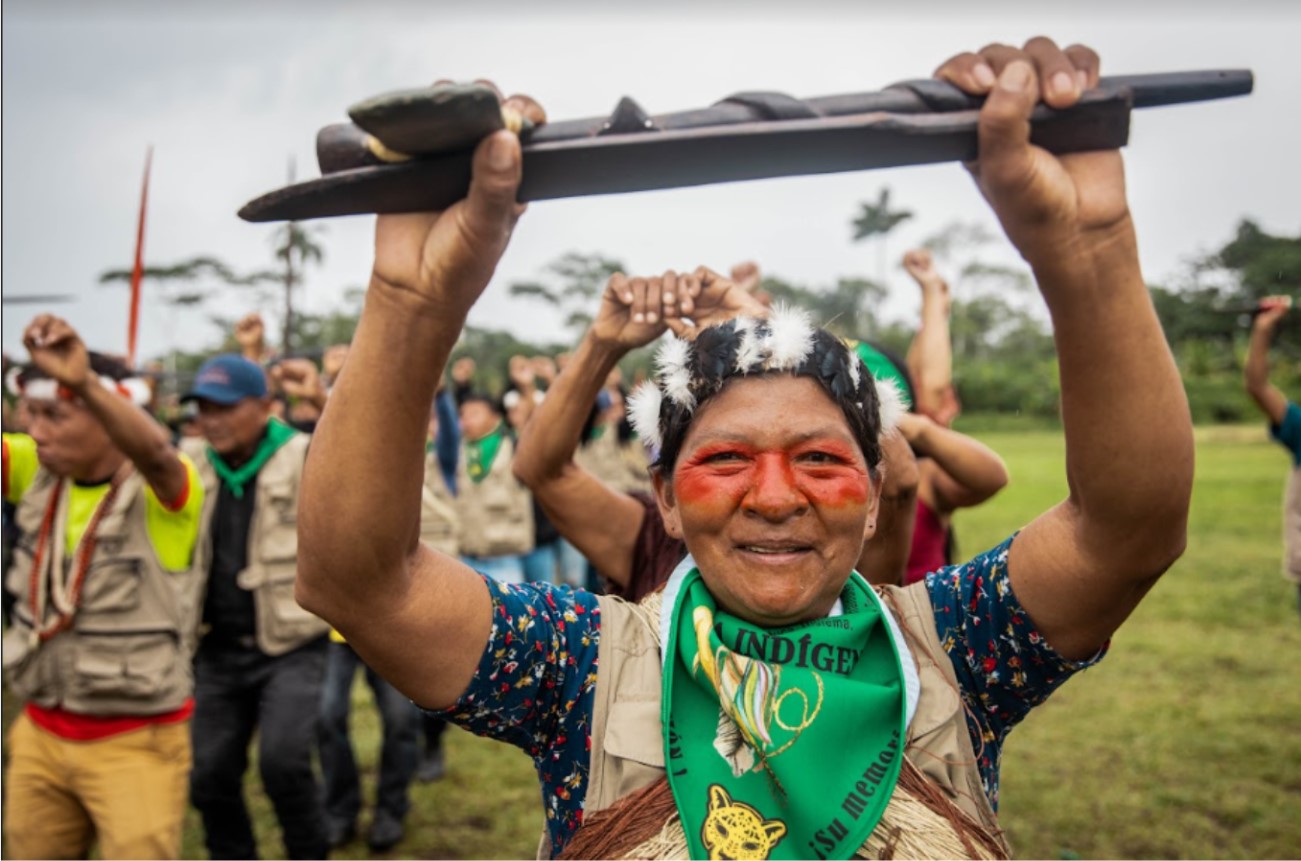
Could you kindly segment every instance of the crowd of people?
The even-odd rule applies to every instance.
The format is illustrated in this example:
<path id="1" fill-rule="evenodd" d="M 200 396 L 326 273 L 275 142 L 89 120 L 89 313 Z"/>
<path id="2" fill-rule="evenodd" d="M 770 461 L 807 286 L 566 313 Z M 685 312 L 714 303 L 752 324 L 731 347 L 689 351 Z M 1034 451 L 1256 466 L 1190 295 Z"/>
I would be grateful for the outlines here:
<path id="1" fill-rule="evenodd" d="M 821 331 L 800 309 L 770 307 L 756 265 L 610 278 L 590 328 L 569 355 L 512 357 L 505 391 L 485 392 L 471 356 L 447 365 L 461 328 L 521 217 L 519 141 L 502 131 L 479 144 L 469 197 L 443 213 L 379 217 L 375 270 L 356 338 L 313 359 L 274 355 L 257 314 L 236 324 L 239 351 L 205 361 L 182 400 L 192 410 L 170 430 L 150 415 L 151 381 L 115 358 L 90 351 L 67 321 L 42 313 L 24 331 L 29 360 L 6 375 L 18 399 L 5 418 L 3 475 L 7 517 L 5 683 L 24 703 L 10 735 L 4 832 L 8 857 L 178 858 L 186 805 L 198 809 L 211 858 L 258 857 L 243 791 L 252 742 L 289 858 L 321 858 L 357 837 L 364 801 L 348 725 L 356 676 L 363 673 L 383 723 L 377 791 L 365 838 L 378 851 L 402 843 L 411 782 L 444 776 L 443 732 L 450 723 L 522 748 L 536 764 L 545 815 L 541 857 L 1007 857 L 997 813 L 1000 749 L 1011 728 L 1073 674 L 1103 658 L 1113 633 L 1182 550 L 1192 475 L 1191 425 L 1183 390 L 1140 274 L 1118 152 L 1053 156 L 1029 144 L 1027 116 L 1039 100 L 1065 108 L 1098 79 L 1096 54 L 1037 40 L 953 57 L 937 75 L 985 97 L 974 175 L 1012 242 L 1031 266 L 1055 324 L 1071 495 L 994 548 L 959 554 L 952 517 L 996 495 L 1010 480 L 999 454 L 950 426 L 962 407 L 953 383 L 948 286 L 924 249 L 903 258 L 922 298 L 919 331 L 906 356 Z M 1289 304 L 1275 299 L 1257 317 L 1245 379 L 1278 436 L 1301 465 L 1301 410 L 1268 382 L 1269 339 Z M 1289 489 L 1287 565 L 1301 583 L 1301 466 Z M 619 368 L 629 351 L 660 341 L 654 373 L 630 391 Z M 546 116 L 530 98 L 506 101 L 536 124 Z"/>

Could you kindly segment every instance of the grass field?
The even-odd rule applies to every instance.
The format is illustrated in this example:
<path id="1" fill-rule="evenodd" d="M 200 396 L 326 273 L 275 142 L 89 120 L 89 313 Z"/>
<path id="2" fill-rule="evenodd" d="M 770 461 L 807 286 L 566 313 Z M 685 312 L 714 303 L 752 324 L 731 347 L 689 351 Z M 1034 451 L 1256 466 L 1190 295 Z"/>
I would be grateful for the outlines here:
<path id="1" fill-rule="evenodd" d="M 1009 737 L 1003 763 L 1001 818 L 1019 858 L 1301 858 L 1301 627 L 1295 587 L 1280 579 L 1280 506 L 1289 460 L 1259 427 L 1199 428 L 1197 475 L 1188 549 L 1114 640 L 1110 654 L 1099 666 L 1072 680 Z M 518 751 L 453 730 L 447 733 L 449 776 L 440 783 L 414 786 L 407 840 L 382 858 L 532 858 L 542 821 L 538 792 L 529 760 Z M 981 437 L 1007 459 L 1013 482 L 997 499 L 958 520 L 959 550 L 966 555 L 987 548 L 1066 495 L 1060 433 L 984 433 Z M 360 685 L 355 692 L 354 738 L 372 798 L 379 729 L 368 691 Z M 283 856 L 269 804 L 252 776 L 247 789 L 265 858 Z M 186 858 L 205 858 L 197 817 L 191 814 L 184 850 Z M 372 857 L 360 840 L 334 854 L 342 858 Z M 14 715 L 12 700 L 5 699 L 5 723 Z"/>

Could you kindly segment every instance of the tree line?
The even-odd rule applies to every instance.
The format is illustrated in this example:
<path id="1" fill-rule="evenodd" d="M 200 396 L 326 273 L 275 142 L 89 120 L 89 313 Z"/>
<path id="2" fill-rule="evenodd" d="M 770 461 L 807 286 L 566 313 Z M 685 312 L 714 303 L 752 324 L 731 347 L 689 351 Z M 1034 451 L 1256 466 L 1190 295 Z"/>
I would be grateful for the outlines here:
<path id="1" fill-rule="evenodd" d="M 967 422 L 979 422 L 995 415 L 1030 417 L 1043 424 L 1057 421 L 1058 412 L 1057 368 L 1049 326 L 1036 300 L 1029 271 L 991 261 L 1000 239 L 978 224 L 951 223 L 924 241 L 951 284 L 954 378 Z M 1273 235 L 1245 218 L 1222 248 L 1195 258 L 1169 283 L 1148 287 L 1184 380 L 1195 422 L 1255 421 L 1256 414 L 1242 389 L 1241 369 L 1252 308 L 1264 295 L 1301 293 L 1301 236 Z M 293 355 L 316 355 L 329 344 L 350 341 L 360 313 L 363 288 L 349 289 L 342 305 L 320 315 L 294 311 L 293 298 L 309 267 L 325 258 L 319 236 L 291 223 L 274 236 L 274 267 L 243 273 L 207 254 L 144 272 L 158 299 L 173 306 L 201 307 L 217 286 L 246 289 L 259 307 L 283 306 L 282 352 Z M 902 356 L 915 333 L 916 321 L 883 320 L 878 310 L 889 293 L 886 269 L 904 250 L 888 248 L 892 232 L 914 214 L 894 207 L 887 187 L 872 201 L 863 202 L 851 223 L 851 240 L 876 246 L 876 273 L 840 278 L 834 284 L 804 284 L 773 277 L 763 277 L 760 287 L 775 299 L 802 306 L 836 334 L 872 341 Z M 567 337 L 551 342 L 530 341 L 505 331 L 468 326 L 452 358 L 471 354 L 479 365 L 481 384 L 502 387 L 509 356 L 560 353 L 586 329 L 609 274 L 625 269 L 621 260 L 598 253 L 569 252 L 556 258 L 534 278 L 508 285 L 512 297 L 556 309 Z M 1274 375 L 1284 391 L 1301 392 L 1301 323 L 1287 324 L 1277 341 Z M 226 342 L 200 352 L 175 351 L 164 363 L 172 376 L 182 379 L 213 351 L 235 347 L 228 334 Z M 651 353 L 644 349 L 627 357 L 623 369 L 627 380 L 649 370 Z M 112 270 L 100 278 L 105 283 L 121 282 L 126 273 Z M 228 333 L 233 321 L 212 317 Z"/>

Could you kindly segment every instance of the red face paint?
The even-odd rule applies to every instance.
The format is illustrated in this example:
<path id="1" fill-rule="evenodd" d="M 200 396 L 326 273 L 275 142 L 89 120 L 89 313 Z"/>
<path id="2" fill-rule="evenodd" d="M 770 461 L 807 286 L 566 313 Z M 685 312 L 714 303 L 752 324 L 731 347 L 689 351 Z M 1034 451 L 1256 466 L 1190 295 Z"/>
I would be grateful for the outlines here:
<path id="1" fill-rule="evenodd" d="M 741 442 L 710 443 L 693 452 L 679 464 L 674 481 L 675 491 L 683 503 L 708 507 L 735 506 L 748 498 L 748 504 L 766 507 L 810 505 L 835 508 L 865 504 L 868 498 L 869 478 L 853 448 L 838 439 L 802 440 L 789 448 L 759 449 Z"/>

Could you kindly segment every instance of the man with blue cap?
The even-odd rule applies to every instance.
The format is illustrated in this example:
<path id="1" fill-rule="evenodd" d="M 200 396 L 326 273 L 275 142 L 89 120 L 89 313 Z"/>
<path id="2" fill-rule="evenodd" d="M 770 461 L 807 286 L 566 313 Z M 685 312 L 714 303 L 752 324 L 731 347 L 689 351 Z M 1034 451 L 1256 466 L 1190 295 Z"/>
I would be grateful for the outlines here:
<path id="1" fill-rule="evenodd" d="M 201 639 L 195 661 L 194 767 L 191 777 L 191 801 L 202 814 L 208 851 L 213 858 L 257 858 L 257 847 L 242 790 L 251 738 L 258 729 L 260 770 L 265 790 L 274 803 L 289 858 L 323 858 L 328 854 L 319 790 L 310 760 L 314 733 L 304 730 L 316 717 L 327 658 L 327 624 L 299 607 L 293 596 L 297 565 L 297 523 L 298 489 L 309 438 L 272 416 L 266 377 L 261 367 L 240 355 L 222 354 L 204 363 L 184 400 L 197 401 L 200 428 L 206 441 L 194 455 L 207 495 L 195 565 L 208 577 L 202 612 Z"/>

